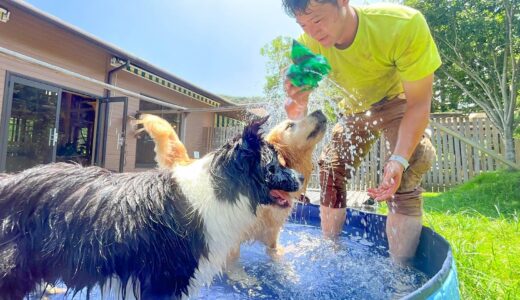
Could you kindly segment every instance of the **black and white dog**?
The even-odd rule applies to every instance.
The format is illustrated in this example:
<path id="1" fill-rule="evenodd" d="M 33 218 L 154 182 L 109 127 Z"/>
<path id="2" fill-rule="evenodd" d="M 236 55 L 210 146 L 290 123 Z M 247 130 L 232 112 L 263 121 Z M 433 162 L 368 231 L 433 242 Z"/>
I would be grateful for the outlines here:
<path id="1" fill-rule="evenodd" d="M 215 274 L 221 271 L 231 247 L 240 241 L 241 236 L 254 222 L 256 209 L 260 204 L 273 205 L 286 202 L 289 192 L 297 191 L 304 180 L 301 175 L 280 165 L 274 148 L 263 141 L 260 129 L 266 118 L 247 125 L 242 135 L 220 149 L 186 166 L 179 166 L 171 170 L 154 170 L 137 173 L 114 173 L 98 167 L 85 167 L 61 163 L 38 166 L 15 174 L 0 174 L 0 299 L 21 299 L 41 283 L 63 281 L 68 288 L 77 291 L 98 285 L 102 287 L 115 277 L 124 298 L 126 285 L 131 285 L 138 299 L 173 299 L 193 296 L 201 285 L 209 284 Z"/>

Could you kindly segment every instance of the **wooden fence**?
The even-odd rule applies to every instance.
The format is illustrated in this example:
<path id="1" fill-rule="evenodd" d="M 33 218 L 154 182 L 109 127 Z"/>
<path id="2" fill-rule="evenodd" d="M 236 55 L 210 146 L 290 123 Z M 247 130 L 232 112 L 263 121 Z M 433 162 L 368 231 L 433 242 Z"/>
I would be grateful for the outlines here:
<path id="1" fill-rule="evenodd" d="M 243 126 L 233 126 L 228 127 L 205 127 L 203 131 L 206 138 L 206 152 L 209 152 L 221 147 L 236 136 L 242 133 Z"/>
<path id="2" fill-rule="evenodd" d="M 491 171 L 507 167 L 504 163 L 485 152 L 491 152 L 501 157 L 505 156 L 504 145 L 499 132 L 486 117 L 470 118 L 466 116 L 459 116 L 432 115 L 431 127 L 432 131 L 432 141 L 437 151 L 437 157 L 432 168 L 423 178 L 423 188 L 429 191 L 443 191 L 467 181 L 482 172 Z M 382 166 L 388 153 L 384 137 L 381 137 L 374 145 L 349 182 L 349 190 L 356 191 L 364 191 L 370 187 L 375 187 L 380 182 Z M 227 141 L 241 132 L 243 127 L 209 128 L 208 137 L 208 150 L 214 149 L 221 146 Z M 453 130 L 464 138 L 472 141 L 488 151 L 483 151 L 459 138 L 446 132 L 445 128 Z M 318 172 L 314 172 L 309 183 L 309 189 L 319 188 Z M 517 162 L 520 162 L 520 140 L 515 140 Z M 316 151 L 321 151 L 322 144 Z"/>
<path id="3" fill-rule="evenodd" d="M 437 159 L 431 171 L 425 175 L 424 181 L 424 186 L 433 191 L 443 191 L 451 187 L 465 182 L 482 172 L 491 171 L 507 167 L 502 161 L 486 153 L 488 151 L 494 154 L 505 159 L 505 148 L 501 135 L 496 127 L 485 117 L 467 118 L 469 117 L 433 117 L 432 119 L 432 126 L 434 130 L 432 137 L 432 141 L 437 151 Z M 483 151 L 446 132 L 443 127 L 453 130 L 465 138 L 477 144 L 487 151 Z M 516 161 L 520 163 L 520 140 L 515 140 L 515 145 Z"/>

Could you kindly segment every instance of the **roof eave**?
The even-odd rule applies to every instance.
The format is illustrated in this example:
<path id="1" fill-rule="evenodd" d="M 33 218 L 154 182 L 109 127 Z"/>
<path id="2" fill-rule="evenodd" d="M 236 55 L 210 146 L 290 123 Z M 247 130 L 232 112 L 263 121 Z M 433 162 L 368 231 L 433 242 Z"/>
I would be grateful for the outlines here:
<path id="1" fill-rule="evenodd" d="M 107 51 L 111 55 L 115 56 L 121 59 L 128 60 L 134 65 L 147 70 L 159 76 L 169 80 L 195 92 L 226 105 L 232 106 L 236 105 L 234 103 L 184 80 L 171 73 L 148 62 L 136 56 L 125 51 L 120 48 L 102 40 L 95 36 L 72 25 L 67 23 L 62 20 L 39 9 L 24 1 L 18 0 L 11 0 L 7 2 L 15 6 L 15 7 L 56 26 Z"/>

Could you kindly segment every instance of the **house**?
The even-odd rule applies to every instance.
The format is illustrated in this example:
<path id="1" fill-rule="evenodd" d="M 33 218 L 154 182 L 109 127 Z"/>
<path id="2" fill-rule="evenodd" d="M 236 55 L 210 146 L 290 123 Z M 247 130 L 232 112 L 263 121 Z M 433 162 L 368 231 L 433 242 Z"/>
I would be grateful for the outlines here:
<path id="1" fill-rule="evenodd" d="M 203 155 L 210 150 L 208 134 L 215 125 L 234 125 L 242 109 L 231 102 L 184 80 L 127 52 L 38 9 L 23 1 L 0 1 L 0 172 L 14 172 L 44 163 L 64 161 L 72 161 L 85 165 L 97 165 L 118 171 L 132 171 L 155 166 L 152 142 L 146 138 L 135 139 L 127 119 L 139 112 L 151 112 L 161 115 L 174 125 L 180 138 L 185 144 L 191 156 Z"/>

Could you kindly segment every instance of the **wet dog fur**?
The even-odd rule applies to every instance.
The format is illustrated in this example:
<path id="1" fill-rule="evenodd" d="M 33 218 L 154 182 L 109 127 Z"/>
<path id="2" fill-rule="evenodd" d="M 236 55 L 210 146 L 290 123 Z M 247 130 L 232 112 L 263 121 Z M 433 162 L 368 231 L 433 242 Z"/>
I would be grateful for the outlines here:
<path id="1" fill-rule="evenodd" d="M 138 299 L 168 299 L 194 296 L 201 285 L 209 284 L 214 275 L 222 270 L 231 247 L 256 220 L 255 214 L 259 205 L 276 205 L 289 197 L 288 193 L 299 190 L 303 181 L 302 175 L 279 164 L 276 151 L 261 138 L 260 127 L 265 119 L 246 126 L 241 137 L 235 139 L 221 148 L 192 163 L 174 168 L 132 173 L 114 173 L 102 168 L 61 163 L 38 166 L 18 173 L 0 176 L 0 299 L 21 299 L 43 282 L 54 283 L 61 281 L 74 291 L 92 288 L 98 284 L 102 288 L 115 279 L 124 297 L 127 284 L 131 284 Z"/>
<path id="2" fill-rule="evenodd" d="M 258 218 L 253 226 L 242 236 L 242 241 L 260 241 L 265 245 L 270 255 L 277 256 L 283 253 L 283 249 L 278 244 L 280 230 L 290 214 L 294 198 L 299 198 L 305 192 L 313 167 L 312 154 L 316 146 L 323 138 L 326 128 L 326 118 L 322 112 L 318 110 L 299 121 L 286 120 L 278 124 L 271 130 L 264 139 L 277 150 L 281 163 L 290 168 L 294 169 L 304 175 L 305 180 L 301 189 L 292 193 L 289 201 L 284 204 L 284 209 L 261 205 L 257 211 Z M 160 169 L 171 169 L 178 164 L 182 165 L 192 162 L 185 147 L 179 139 L 173 127 L 165 120 L 155 115 L 143 114 L 133 123 L 134 127 L 142 127 L 136 130 L 137 134 L 144 132 L 149 133 L 155 144 L 156 160 Z M 237 260 L 240 248 L 238 243 L 230 252 L 228 264 Z"/>

